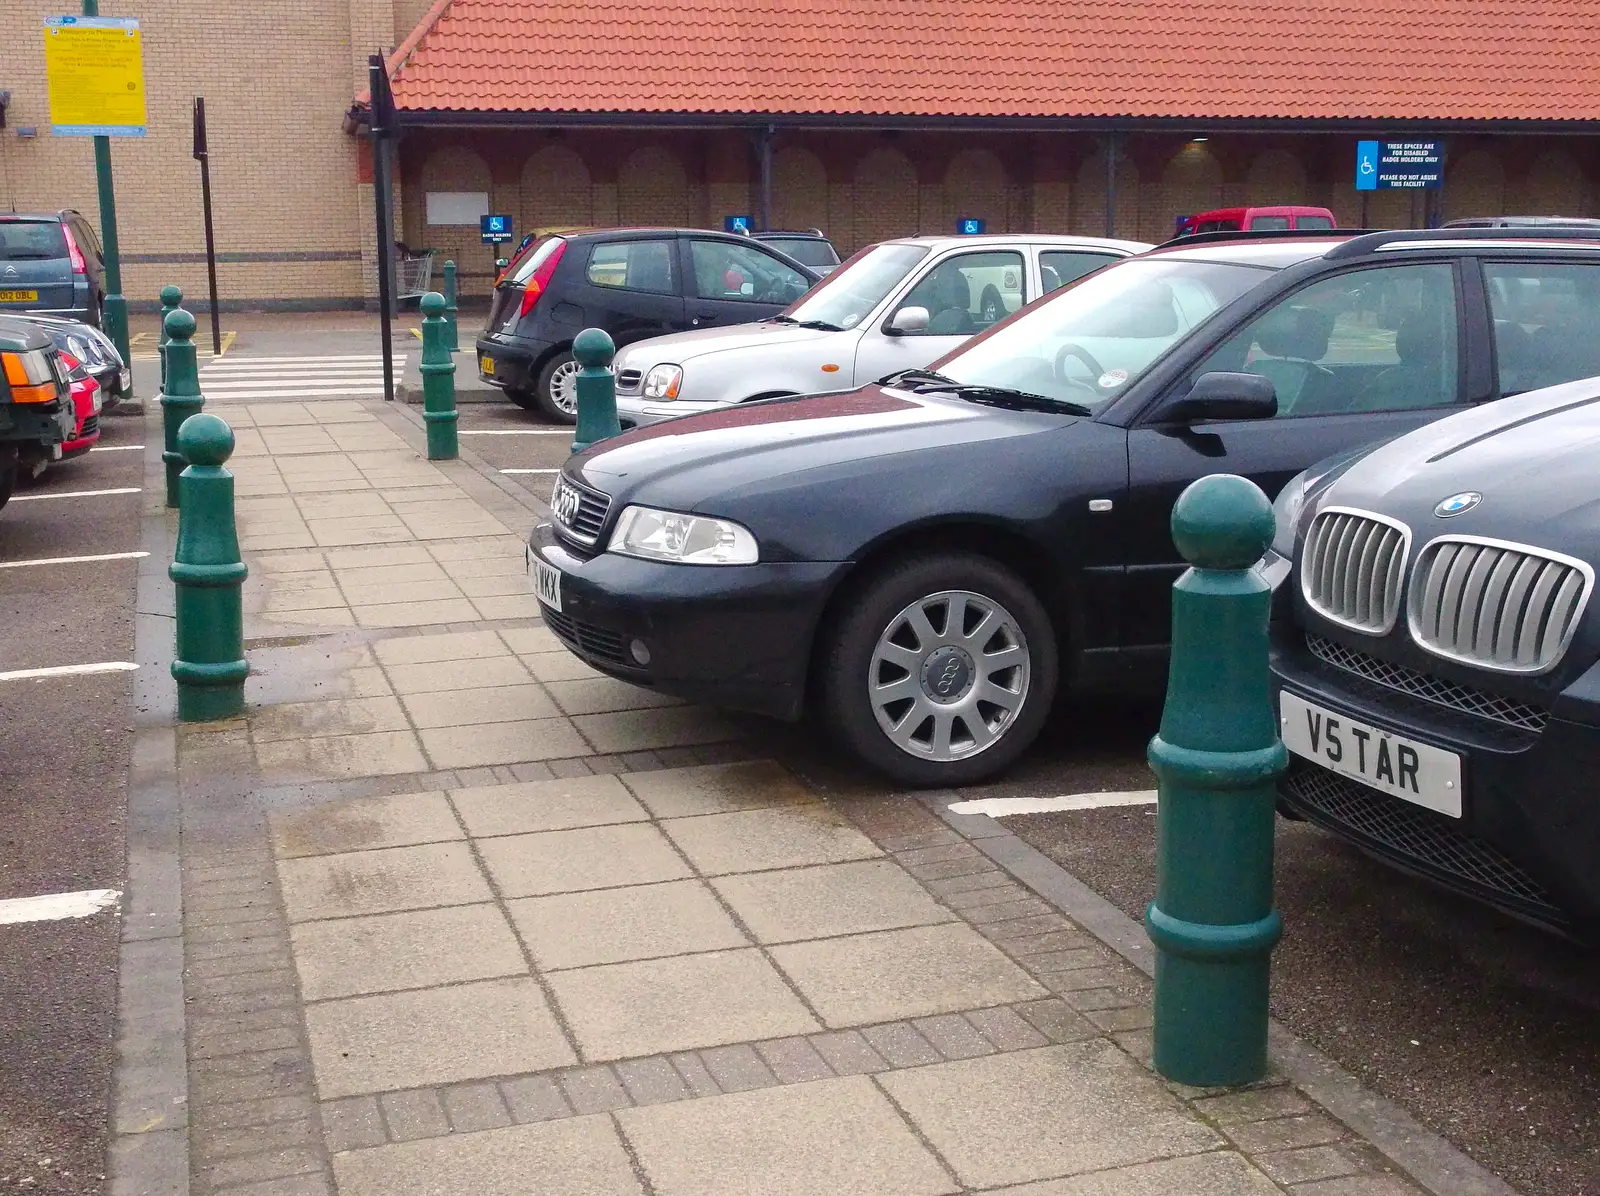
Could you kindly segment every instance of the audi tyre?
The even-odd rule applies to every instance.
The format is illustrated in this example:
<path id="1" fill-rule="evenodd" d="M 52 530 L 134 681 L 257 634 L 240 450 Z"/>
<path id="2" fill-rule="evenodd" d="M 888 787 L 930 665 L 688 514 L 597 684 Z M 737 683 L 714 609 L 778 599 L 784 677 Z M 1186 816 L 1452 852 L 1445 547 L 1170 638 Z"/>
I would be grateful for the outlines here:
<path id="1" fill-rule="evenodd" d="M 1024 581 L 997 562 L 979 555 L 950 553 L 895 564 L 877 573 L 845 606 L 827 643 L 823 664 L 822 698 L 826 718 L 841 741 L 865 761 L 900 784 L 922 787 L 968 784 L 996 774 L 1015 762 L 1037 737 L 1054 698 L 1058 677 L 1056 637 L 1043 607 Z"/>

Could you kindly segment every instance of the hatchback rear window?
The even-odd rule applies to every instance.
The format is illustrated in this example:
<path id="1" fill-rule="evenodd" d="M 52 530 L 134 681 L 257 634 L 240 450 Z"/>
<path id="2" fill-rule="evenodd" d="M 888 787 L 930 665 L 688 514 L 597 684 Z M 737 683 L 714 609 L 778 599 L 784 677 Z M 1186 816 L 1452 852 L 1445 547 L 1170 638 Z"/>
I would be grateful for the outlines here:
<path id="1" fill-rule="evenodd" d="M 522 260 L 516 264 L 506 281 L 518 285 L 525 285 L 538 269 L 564 241 L 559 236 L 551 236 L 533 246 Z"/>
<path id="2" fill-rule="evenodd" d="M 60 222 L 0 220 L 0 261 L 40 260 L 61 259 L 69 256 L 64 234 Z"/>
<path id="3" fill-rule="evenodd" d="M 813 267 L 837 265 L 840 260 L 829 241 L 808 238 L 787 239 L 771 238 L 764 238 L 765 243 L 805 265 Z"/>

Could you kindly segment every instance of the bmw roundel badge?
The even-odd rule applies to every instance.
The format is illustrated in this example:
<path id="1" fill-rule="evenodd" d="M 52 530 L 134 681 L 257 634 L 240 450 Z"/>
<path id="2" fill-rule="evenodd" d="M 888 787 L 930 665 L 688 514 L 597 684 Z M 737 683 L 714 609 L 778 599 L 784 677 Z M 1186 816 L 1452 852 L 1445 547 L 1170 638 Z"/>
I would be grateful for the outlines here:
<path id="1" fill-rule="evenodd" d="M 1452 495 L 1439 502 L 1434 509 L 1434 514 L 1440 518 L 1450 518 L 1461 514 L 1477 506 L 1482 500 L 1482 493 L 1469 491 Z"/>

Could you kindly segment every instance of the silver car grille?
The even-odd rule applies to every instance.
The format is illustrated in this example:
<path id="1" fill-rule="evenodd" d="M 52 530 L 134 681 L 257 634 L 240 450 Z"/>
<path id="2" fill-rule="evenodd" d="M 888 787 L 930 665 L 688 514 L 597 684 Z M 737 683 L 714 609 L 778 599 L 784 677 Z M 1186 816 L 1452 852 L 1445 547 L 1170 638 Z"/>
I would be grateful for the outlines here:
<path id="1" fill-rule="evenodd" d="M 1301 586 L 1305 599 L 1317 613 L 1342 626 L 1371 635 L 1383 635 L 1393 628 L 1400 610 L 1403 588 L 1403 573 L 1411 535 L 1405 525 L 1370 513 L 1342 508 L 1330 508 L 1319 513 L 1308 532 L 1301 557 Z"/>
<path id="2" fill-rule="evenodd" d="M 555 523 L 560 530 L 572 539 L 583 545 L 592 545 L 596 542 L 609 510 L 610 500 L 608 496 L 572 481 L 564 475 L 559 475 L 555 485 L 550 504 Z"/>
<path id="3" fill-rule="evenodd" d="M 1443 707 L 1497 722 L 1521 730 L 1539 732 L 1547 726 L 1549 715 L 1544 709 L 1445 680 L 1406 666 L 1384 660 L 1308 631 L 1305 642 L 1311 653 L 1328 664 L 1379 685 Z"/>
<path id="4" fill-rule="evenodd" d="M 1577 628 L 1593 584 L 1593 571 L 1586 562 L 1528 546 L 1466 536 L 1445 536 L 1432 541 L 1421 551 L 1411 584 L 1409 619 L 1412 636 L 1420 646 L 1438 655 L 1478 667 L 1507 673 L 1542 673 L 1558 664 Z"/>

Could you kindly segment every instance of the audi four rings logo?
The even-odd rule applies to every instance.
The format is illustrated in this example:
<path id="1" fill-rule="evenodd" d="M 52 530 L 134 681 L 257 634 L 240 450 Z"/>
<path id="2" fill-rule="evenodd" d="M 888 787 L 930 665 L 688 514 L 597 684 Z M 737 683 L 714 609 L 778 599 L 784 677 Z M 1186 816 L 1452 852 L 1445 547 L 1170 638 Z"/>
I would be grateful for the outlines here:
<path id="1" fill-rule="evenodd" d="M 941 695 L 948 695 L 963 670 L 959 661 L 952 659 L 944 667 L 936 683 L 936 688 Z"/>
<path id="2" fill-rule="evenodd" d="M 558 521 L 564 524 L 571 525 L 578 512 L 581 500 L 579 493 L 562 478 L 557 484 L 552 499 L 552 509 Z"/>
<path id="3" fill-rule="evenodd" d="M 1482 500 L 1482 493 L 1469 491 L 1456 494 L 1448 497 L 1438 503 L 1434 509 L 1434 514 L 1440 518 L 1450 518 L 1461 514 L 1477 506 Z"/>

